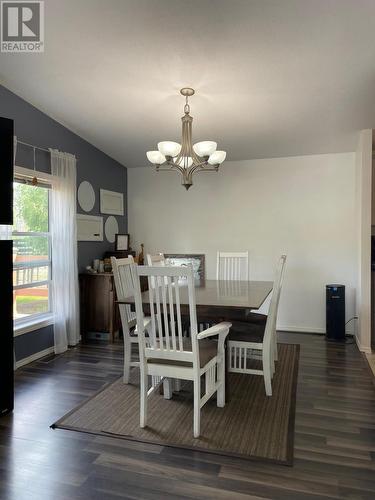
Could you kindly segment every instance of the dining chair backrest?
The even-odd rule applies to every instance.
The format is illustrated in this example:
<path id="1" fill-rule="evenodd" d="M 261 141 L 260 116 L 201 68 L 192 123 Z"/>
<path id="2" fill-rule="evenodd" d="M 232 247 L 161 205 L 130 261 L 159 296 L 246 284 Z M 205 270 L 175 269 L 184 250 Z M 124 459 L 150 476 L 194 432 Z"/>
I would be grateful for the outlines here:
<path id="1" fill-rule="evenodd" d="M 269 310 L 265 327 L 264 342 L 265 343 L 271 342 L 272 336 L 276 329 L 276 325 L 277 315 L 280 297 L 283 280 L 285 270 L 285 266 L 287 255 L 281 255 L 276 271 L 275 278 L 272 293 Z"/>
<path id="2" fill-rule="evenodd" d="M 149 281 L 149 295 L 151 326 L 152 332 L 157 332 L 157 339 L 155 333 L 151 343 L 146 346 L 144 331 L 142 327 L 138 329 L 140 352 L 140 356 L 144 355 L 146 359 L 150 358 L 167 359 L 190 362 L 199 367 L 199 354 L 198 350 L 196 306 L 193 270 L 190 265 L 185 267 L 149 266 L 138 266 L 132 265 L 133 280 L 135 284 L 135 301 L 138 326 L 143 324 L 143 312 L 139 278 L 146 275 Z M 180 294 L 182 286 L 187 287 L 189 303 L 189 309 L 191 333 L 191 345 L 186 349 L 183 334 Z M 152 278 L 156 286 L 150 286 Z"/>
<path id="3" fill-rule="evenodd" d="M 133 257 L 129 254 L 128 258 L 116 259 L 115 257 L 111 257 L 111 262 L 115 285 L 117 298 L 120 302 L 128 298 L 134 296 L 134 289 L 130 266 L 134 263 Z M 119 304 L 119 307 L 122 323 L 127 322 L 129 327 L 135 326 L 136 321 L 136 313 L 131 310 L 131 305 Z"/>
<path id="4" fill-rule="evenodd" d="M 247 281 L 249 272 L 248 269 L 249 254 L 248 251 L 244 252 L 225 252 L 217 251 L 217 266 L 216 279 L 219 280 Z"/>
<path id="5" fill-rule="evenodd" d="M 166 261 L 163 253 L 159 253 L 154 255 L 149 254 L 148 253 L 146 258 L 148 267 L 149 266 L 158 266 L 158 267 L 166 265 Z M 155 281 L 153 277 L 149 280 L 149 281 L 153 289 L 155 286 Z"/>
<path id="6" fill-rule="evenodd" d="M 146 259 L 147 261 L 147 265 L 150 266 L 165 266 L 165 258 L 163 253 L 159 253 L 154 255 L 148 254 L 147 255 Z"/>

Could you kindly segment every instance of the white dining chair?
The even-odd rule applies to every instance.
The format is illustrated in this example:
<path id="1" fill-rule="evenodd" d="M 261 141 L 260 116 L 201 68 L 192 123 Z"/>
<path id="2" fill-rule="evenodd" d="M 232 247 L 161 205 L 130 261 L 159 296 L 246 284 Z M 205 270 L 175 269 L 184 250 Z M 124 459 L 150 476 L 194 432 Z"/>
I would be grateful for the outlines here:
<path id="1" fill-rule="evenodd" d="M 164 381 L 163 387 L 164 391 L 164 397 L 169 400 L 172 396 L 172 390 L 179 391 L 181 390 L 181 381 L 177 379 L 174 380 L 171 379 Z M 163 253 L 153 254 L 147 254 L 146 259 L 148 266 L 160 267 L 161 265 L 162 267 L 166 265 L 166 261 L 165 257 Z M 154 289 L 155 285 L 155 280 L 152 276 L 149 282 Z M 186 326 L 184 322 L 184 335 L 186 335 Z M 165 279 L 166 284 L 168 279 Z"/>
<path id="2" fill-rule="evenodd" d="M 147 264 L 150 266 L 165 266 L 167 262 L 163 253 L 158 253 L 160 254 L 150 255 L 152 254 L 147 254 Z M 205 322 L 206 323 L 199 323 L 198 326 L 198 330 L 201 331 L 210 326 L 212 326 L 210 324 Z M 189 335 L 188 327 L 187 326 L 185 321 L 184 326 L 184 335 Z M 176 382 L 175 389 L 179 391 L 179 383 L 176 379 Z M 154 286 L 154 281 L 152 277 L 151 282 L 152 286 Z"/>
<path id="3" fill-rule="evenodd" d="M 154 384 L 148 390 L 148 376 L 160 377 L 160 383 L 166 378 L 173 378 L 192 381 L 194 394 L 193 427 L 194 438 L 200 436 L 200 408 L 217 392 L 217 407 L 225 407 L 225 339 L 229 331 L 231 324 L 226 322 L 220 323 L 202 332 L 198 332 L 197 323 L 195 293 L 193 271 L 191 266 L 183 267 L 163 267 L 137 266 L 131 265 L 134 287 L 134 292 L 138 325 L 144 325 L 142 301 L 140 286 L 140 276 L 147 276 L 150 282 L 154 277 L 155 287 L 149 286 L 149 294 L 152 330 L 154 335 L 152 344 L 147 346 L 144 326 L 139 327 L 140 371 L 141 376 L 140 385 L 140 427 L 147 427 L 147 399 L 157 389 Z M 187 284 L 189 303 L 189 313 L 191 334 L 190 338 L 183 337 L 180 303 L 180 279 L 185 279 Z M 205 380 L 203 397 L 201 395 L 201 380 L 203 376 Z"/>
<path id="4" fill-rule="evenodd" d="M 217 251 L 217 258 L 216 279 L 218 280 L 247 281 L 249 276 L 249 251 L 241 252 L 225 252 Z"/>
<path id="5" fill-rule="evenodd" d="M 129 381 L 130 371 L 131 367 L 139 366 L 139 361 L 132 361 L 132 344 L 138 344 L 138 330 L 136 322 L 136 313 L 131 310 L 131 306 L 126 304 L 118 304 L 123 332 L 124 352 L 124 359 L 123 380 L 126 385 Z M 117 259 L 111 256 L 111 261 L 114 278 L 117 300 L 121 301 L 133 296 L 133 290 L 130 265 L 134 263 L 133 257 L 130 254 L 128 258 Z M 147 317 L 143 319 L 143 326 L 148 332 L 151 327 L 151 320 Z"/>
<path id="6" fill-rule="evenodd" d="M 272 396 L 272 380 L 275 370 L 275 363 L 277 360 L 277 342 L 276 325 L 277 315 L 286 262 L 286 255 L 282 255 L 279 261 L 274 282 L 269 310 L 265 324 L 261 323 L 248 323 L 234 324 L 228 337 L 228 346 L 227 355 L 228 371 L 231 372 L 260 375 L 264 376 L 265 391 L 267 396 Z M 249 366 L 252 359 L 261 359 L 262 363 L 262 369 L 254 369 Z"/>
<path id="7" fill-rule="evenodd" d="M 219 285 L 222 290 L 226 290 L 231 294 L 231 289 L 235 289 L 237 286 L 235 282 L 238 281 L 249 281 L 249 251 L 239 252 L 225 252 L 217 251 L 217 264 L 216 279 L 221 282 Z M 248 314 L 247 319 L 248 322 L 260 323 L 265 324 L 266 320 L 266 315 L 255 310 L 251 310 Z"/>

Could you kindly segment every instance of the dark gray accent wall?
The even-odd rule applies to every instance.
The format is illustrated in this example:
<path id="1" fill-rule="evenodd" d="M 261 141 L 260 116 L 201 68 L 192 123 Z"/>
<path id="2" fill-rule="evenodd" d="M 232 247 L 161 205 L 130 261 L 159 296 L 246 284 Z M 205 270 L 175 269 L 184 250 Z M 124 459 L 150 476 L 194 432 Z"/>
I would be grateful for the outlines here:
<path id="1" fill-rule="evenodd" d="M 54 345 L 53 330 L 53 325 L 47 326 L 31 332 L 20 335 L 14 338 L 14 347 L 16 355 L 16 360 L 18 361 L 28 357 L 36 353 L 46 350 Z"/>
<path id="2" fill-rule="evenodd" d="M 96 201 L 93 210 L 87 215 L 102 215 L 104 223 L 108 216 L 99 213 L 99 189 L 101 188 L 124 193 L 125 215 L 121 217 L 116 215 L 120 232 L 127 232 L 127 171 L 125 167 L 102 152 L 95 147 L 4 87 L 0 85 L 0 116 L 13 119 L 15 123 L 15 134 L 19 140 L 45 148 L 54 148 L 73 154 L 77 157 L 77 188 L 82 180 L 87 180 L 93 185 L 96 196 Z M 104 252 L 113 248 L 113 244 L 105 242 L 78 242 L 78 263 L 81 271 L 95 259 L 102 257 Z M 16 165 L 33 168 L 33 154 L 32 149 L 19 145 L 17 148 Z M 39 150 L 36 155 L 37 170 L 49 172 L 49 154 Z M 86 213 L 81 210 L 77 205 L 77 213 Z"/>
<path id="3" fill-rule="evenodd" d="M 15 134 L 19 140 L 44 148 L 53 148 L 73 154 L 77 157 L 77 188 L 83 180 L 89 181 L 93 186 L 96 196 L 96 201 L 93 210 L 87 215 L 102 215 L 104 224 L 108 215 L 100 214 L 99 208 L 100 204 L 99 193 L 100 188 L 124 193 L 124 200 L 125 216 L 116 216 L 120 232 L 127 233 L 127 171 L 125 167 L 74 133 L 4 87 L 0 85 L 0 116 L 14 119 Z M 102 257 L 105 251 L 113 249 L 114 245 L 107 242 L 104 235 L 104 242 L 78 242 L 78 265 L 81 272 L 93 259 Z M 19 145 L 17 149 L 16 164 L 28 168 L 33 168 L 33 149 Z M 26 334 L 17 337 L 16 348 L 17 359 L 21 359 L 19 355 L 26 353 L 30 355 L 38 351 L 24 347 L 23 343 L 34 345 L 34 335 Z M 49 153 L 37 150 L 36 159 L 36 168 L 41 171 L 50 172 Z M 85 213 L 79 208 L 77 204 L 77 213 Z"/>

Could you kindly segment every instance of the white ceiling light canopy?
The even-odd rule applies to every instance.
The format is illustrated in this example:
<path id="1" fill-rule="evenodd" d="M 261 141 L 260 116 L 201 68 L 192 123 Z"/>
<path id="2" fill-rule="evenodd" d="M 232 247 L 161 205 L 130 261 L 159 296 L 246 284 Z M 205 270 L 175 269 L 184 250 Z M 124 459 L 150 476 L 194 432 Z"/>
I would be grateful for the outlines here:
<path id="1" fill-rule="evenodd" d="M 158 151 L 150 151 L 146 153 L 148 160 L 155 166 L 156 171 L 165 170 L 169 171 L 174 170 L 179 171 L 182 175 L 182 185 L 188 190 L 193 183 L 191 178 L 195 172 L 204 171 L 218 171 L 220 164 L 224 162 L 226 155 L 226 151 L 217 151 L 217 143 L 213 141 L 202 141 L 192 145 L 192 124 L 193 118 L 190 114 L 190 107 L 187 99 L 195 93 L 194 89 L 186 87 L 179 91 L 185 97 L 184 116 L 181 118 L 182 122 L 182 144 L 171 141 L 163 141 L 158 143 Z"/>

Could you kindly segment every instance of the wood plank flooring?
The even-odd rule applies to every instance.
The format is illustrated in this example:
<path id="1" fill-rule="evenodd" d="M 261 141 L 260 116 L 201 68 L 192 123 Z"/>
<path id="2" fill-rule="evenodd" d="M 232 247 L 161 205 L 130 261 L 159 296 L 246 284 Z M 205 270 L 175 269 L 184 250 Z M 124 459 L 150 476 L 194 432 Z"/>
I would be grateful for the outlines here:
<path id="1" fill-rule="evenodd" d="M 214 455 L 61 430 L 50 430 L 49 425 L 101 387 L 121 375 L 122 361 L 122 345 L 85 345 L 71 350 L 63 355 L 30 364 L 16 372 L 16 405 L 14 414 L 0 419 L 0 498 L 8 500 L 60 500 L 64 499 L 111 500 L 122 498 L 131 499 L 247 499 L 266 498 L 291 500 L 328 498 L 375 499 L 375 393 L 373 379 L 369 366 L 356 346 L 326 343 L 324 337 L 316 335 L 280 333 L 281 341 L 301 344 L 296 423 L 295 450 L 295 462 L 293 467 L 273 465 Z"/>

